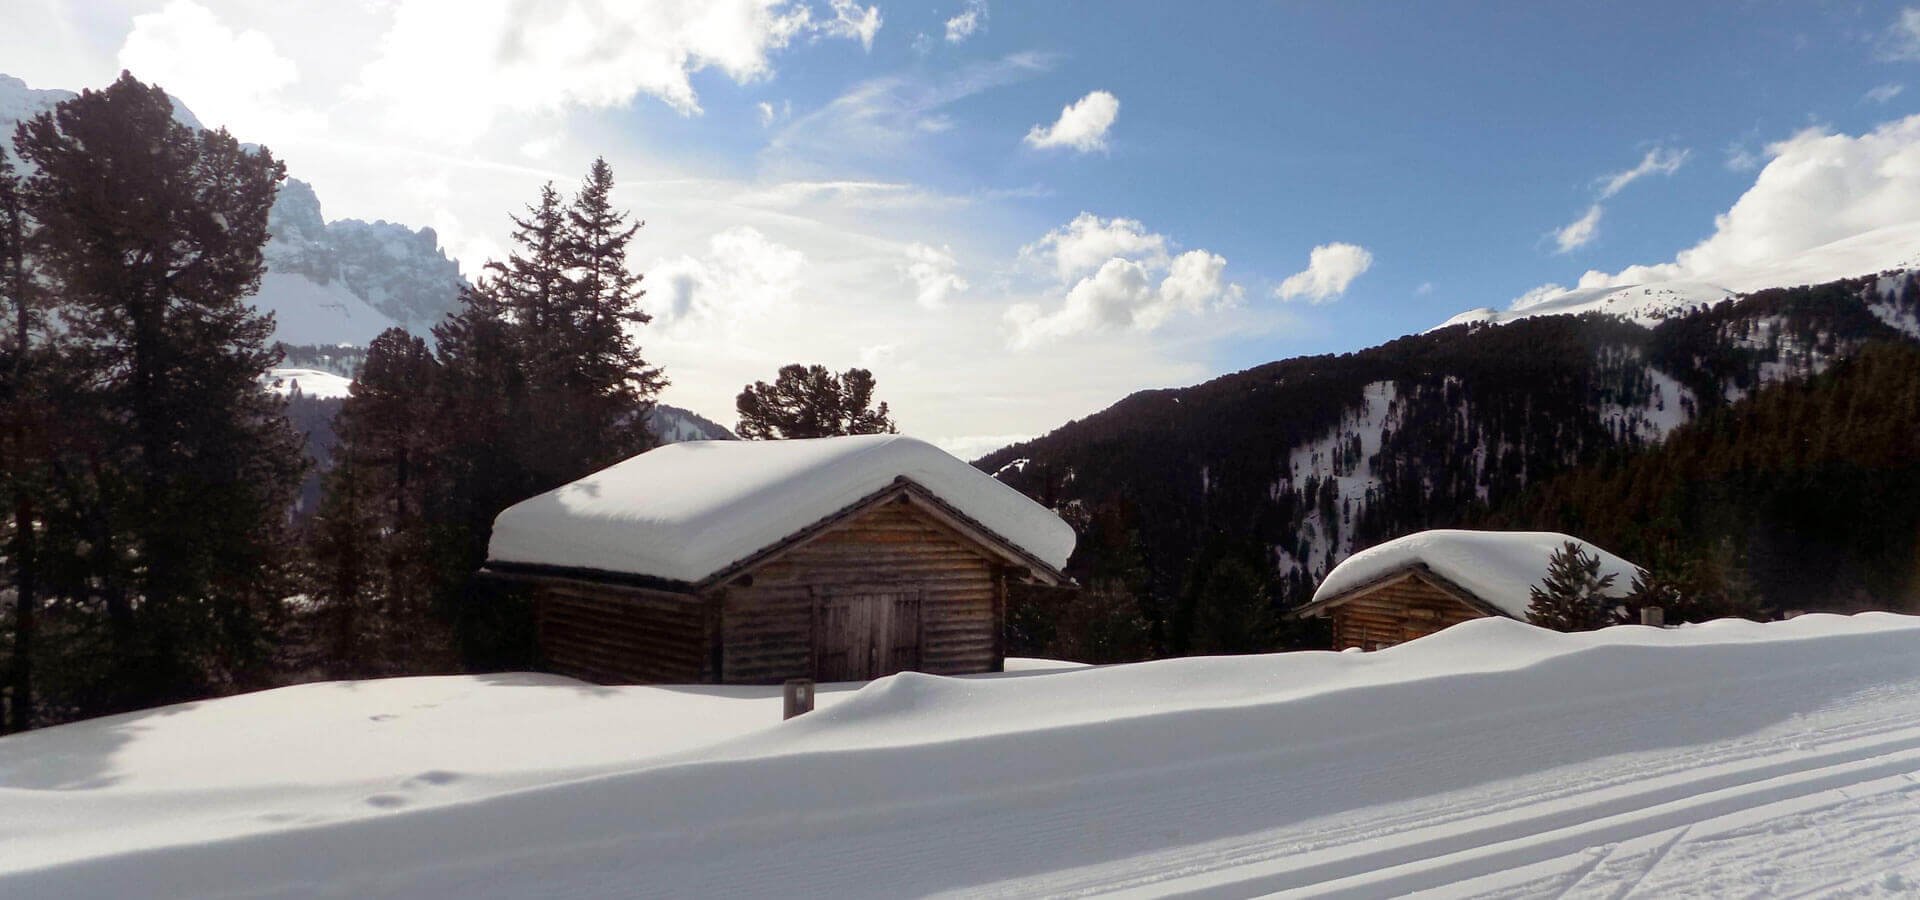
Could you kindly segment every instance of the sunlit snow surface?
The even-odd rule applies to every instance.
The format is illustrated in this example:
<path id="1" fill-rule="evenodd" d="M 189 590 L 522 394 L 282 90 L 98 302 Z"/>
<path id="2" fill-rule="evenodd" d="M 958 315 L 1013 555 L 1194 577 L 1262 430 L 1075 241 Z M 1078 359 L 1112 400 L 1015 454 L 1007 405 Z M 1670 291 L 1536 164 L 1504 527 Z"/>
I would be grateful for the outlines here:
<path id="1" fill-rule="evenodd" d="M 0 896 L 359 897 L 1024 895 L 1074 893 L 1395 896 L 1430 889 L 1443 896 L 1746 896 L 1808 892 L 1897 897 L 1920 877 L 1920 619 L 1866 614 L 1559 635 L 1507 620 L 1483 619 L 1385 651 L 1189 659 L 954 679 L 908 674 L 823 692 L 820 711 L 780 724 L 775 688 L 603 688 L 532 674 L 309 685 L 122 716 L 0 739 Z"/>
<path id="2" fill-rule="evenodd" d="M 352 379 L 333 373 L 309 368 L 287 367 L 277 367 L 270 370 L 265 380 L 268 390 L 284 395 L 289 395 L 297 391 L 304 396 L 331 399 L 342 399 L 351 395 Z"/>

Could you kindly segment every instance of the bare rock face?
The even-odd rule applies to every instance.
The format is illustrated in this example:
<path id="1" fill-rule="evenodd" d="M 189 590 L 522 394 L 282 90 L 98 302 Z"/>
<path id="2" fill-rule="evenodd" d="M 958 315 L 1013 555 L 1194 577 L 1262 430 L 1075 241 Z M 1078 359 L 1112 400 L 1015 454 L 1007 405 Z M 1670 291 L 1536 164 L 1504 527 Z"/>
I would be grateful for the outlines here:
<path id="1" fill-rule="evenodd" d="M 351 219 L 325 222 L 317 195 L 309 184 L 290 178 L 281 190 L 270 216 L 271 239 L 266 249 L 270 273 L 297 275 L 320 286 L 345 292 L 392 322 L 423 336 L 454 306 L 466 282 L 456 262 L 445 255 L 432 228 L 411 229 L 401 224 L 384 221 L 367 222 Z M 285 334 L 279 338 L 289 343 L 329 343 L 330 336 Z"/>

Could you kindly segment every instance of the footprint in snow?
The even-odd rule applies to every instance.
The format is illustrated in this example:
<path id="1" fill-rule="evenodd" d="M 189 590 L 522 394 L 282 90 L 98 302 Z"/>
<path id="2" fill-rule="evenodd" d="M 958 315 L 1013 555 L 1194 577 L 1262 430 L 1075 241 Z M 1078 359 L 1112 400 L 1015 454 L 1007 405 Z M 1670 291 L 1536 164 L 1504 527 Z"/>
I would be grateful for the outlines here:
<path id="1" fill-rule="evenodd" d="M 390 809 L 405 806 L 408 801 L 402 797 L 390 794 L 381 794 L 368 797 L 364 801 L 370 806 L 385 809 Z"/>
<path id="2" fill-rule="evenodd" d="M 438 786 L 444 786 L 460 780 L 461 776 L 457 773 L 441 770 L 431 770 L 419 774 L 406 780 L 402 785 L 409 786 L 427 785 Z"/>

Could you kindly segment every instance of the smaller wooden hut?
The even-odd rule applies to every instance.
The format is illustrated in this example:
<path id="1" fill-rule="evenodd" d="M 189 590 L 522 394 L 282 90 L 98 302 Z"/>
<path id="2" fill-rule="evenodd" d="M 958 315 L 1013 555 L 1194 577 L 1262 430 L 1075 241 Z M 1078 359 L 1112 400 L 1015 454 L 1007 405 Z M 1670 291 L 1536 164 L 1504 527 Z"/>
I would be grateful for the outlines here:
<path id="1" fill-rule="evenodd" d="M 1333 628 L 1333 649 L 1374 650 L 1419 638 L 1472 619 L 1501 615 L 1526 622 L 1532 587 L 1544 580 L 1552 554 L 1570 541 L 1601 560 L 1601 575 L 1614 574 L 1613 591 L 1624 596 L 1637 569 L 1632 563 L 1582 540 L 1558 533 L 1431 530 L 1395 539 L 1352 555 L 1327 574 L 1309 604 L 1294 612 L 1297 617 L 1330 616 Z"/>
<path id="2" fill-rule="evenodd" d="M 539 650 L 548 670 L 601 683 L 775 683 L 798 676 L 825 681 L 864 680 L 904 670 L 958 675 L 1002 669 L 1007 585 L 1022 578 L 1055 586 L 1075 540 L 1072 529 L 1045 507 L 932 445 L 900 435 L 764 442 L 720 441 L 678 443 L 656 449 L 509 508 L 496 521 L 484 573 L 532 585 Z"/>

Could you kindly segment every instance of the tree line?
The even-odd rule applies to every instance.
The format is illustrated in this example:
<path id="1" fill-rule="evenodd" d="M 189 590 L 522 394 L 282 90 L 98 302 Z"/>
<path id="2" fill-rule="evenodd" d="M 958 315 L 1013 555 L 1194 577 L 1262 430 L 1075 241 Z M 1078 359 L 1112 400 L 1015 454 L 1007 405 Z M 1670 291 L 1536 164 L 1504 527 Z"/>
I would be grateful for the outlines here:
<path id="1" fill-rule="evenodd" d="M 643 355 L 634 332 L 649 321 L 627 249 L 642 225 L 613 203 L 614 172 L 598 159 L 570 197 L 548 184 L 513 222 L 511 252 L 486 268 L 428 340 L 396 328 L 379 335 L 358 359 L 354 388 L 330 421 L 315 420 L 328 409 L 263 391 L 262 378 L 281 358 L 270 318 L 246 302 L 261 284 L 269 212 L 286 170 L 268 149 L 176 122 L 167 93 L 124 74 L 108 88 L 88 91 L 22 123 L 0 154 L 0 299 L 7 317 L 0 353 L 0 481 L 7 508 L 0 530 L 0 723 L 6 731 L 305 679 L 510 668 L 531 662 L 531 623 L 525 599 L 477 578 L 494 517 L 506 506 L 653 447 L 647 416 L 668 378 Z M 741 432 L 764 439 L 894 430 L 869 372 L 792 366 L 741 393 Z M 315 496 L 295 502 L 313 467 L 289 414 L 327 434 Z"/>

